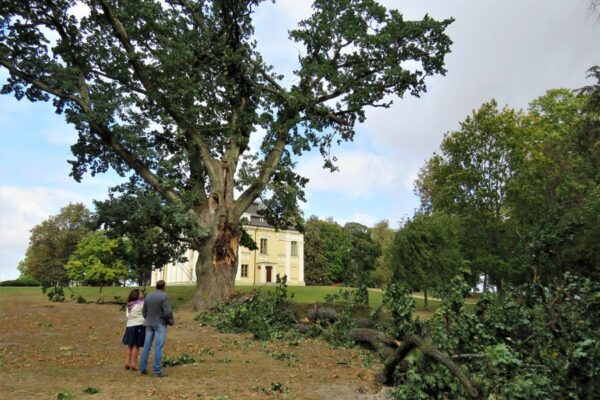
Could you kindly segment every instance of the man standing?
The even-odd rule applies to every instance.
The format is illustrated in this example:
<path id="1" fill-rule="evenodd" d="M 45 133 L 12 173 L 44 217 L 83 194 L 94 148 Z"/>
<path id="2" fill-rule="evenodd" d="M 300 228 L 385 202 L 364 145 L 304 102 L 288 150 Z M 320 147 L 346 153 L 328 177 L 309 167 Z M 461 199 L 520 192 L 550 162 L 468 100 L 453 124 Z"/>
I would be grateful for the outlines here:
<path id="1" fill-rule="evenodd" d="M 140 369 L 142 375 L 147 375 L 147 367 L 150 350 L 153 342 L 155 339 L 155 349 L 153 367 L 153 372 L 156 377 L 162 377 L 165 375 L 161 372 L 162 360 L 162 352 L 166 339 L 167 325 L 174 325 L 173 315 L 171 306 L 167 296 L 164 291 L 166 283 L 160 279 L 156 284 L 156 291 L 145 297 L 142 312 L 145 319 L 146 332 L 143 352 L 142 353 Z"/>

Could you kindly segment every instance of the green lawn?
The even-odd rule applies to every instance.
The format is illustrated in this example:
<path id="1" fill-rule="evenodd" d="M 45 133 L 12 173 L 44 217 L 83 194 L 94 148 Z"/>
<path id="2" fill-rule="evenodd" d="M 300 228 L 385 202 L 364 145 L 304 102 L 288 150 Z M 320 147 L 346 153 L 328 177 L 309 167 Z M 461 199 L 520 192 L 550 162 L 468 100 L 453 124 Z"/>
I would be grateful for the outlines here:
<path id="1" fill-rule="evenodd" d="M 324 303 L 325 296 L 329 294 L 335 294 L 341 289 L 345 290 L 349 288 L 330 286 L 288 286 L 288 294 L 294 296 L 289 300 L 294 303 L 305 304 Z M 82 296 L 88 301 L 95 302 L 100 296 L 106 301 L 114 301 L 116 296 L 124 300 L 132 289 L 132 287 L 104 287 L 101 294 L 98 287 L 75 287 L 71 289 Z M 190 301 L 194 294 L 195 290 L 195 286 L 180 286 L 172 285 L 167 287 L 167 292 L 175 309 L 176 308 Z M 7 294 L 11 296 L 28 296 L 35 295 L 44 296 L 40 288 L 34 287 L 0 287 L 0 293 Z M 381 303 L 382 299 L 382 291 L 375 289 L 369 289 L 369 303 L 372 308 L 378 307 Z M 254 289 L 260 289 L 262 292 L 275 290 L 275 286 L 236 286 L 235 290 L 239 292 L 247 292 Z M 429 310 L 433 311 L 439 307 L 442 302 L 437 299 L 429 299 Z M 417 295 L 415 298 L 416 310 L 420 312 L 424 310 L 423 300 Z M 71 292 L 65 289 L 65 298 L 69 300 Z M 468 300 L 467 307 L 472 308 L 474 302 Z M 149 292 L 154 289 L 148 288 Z"/>

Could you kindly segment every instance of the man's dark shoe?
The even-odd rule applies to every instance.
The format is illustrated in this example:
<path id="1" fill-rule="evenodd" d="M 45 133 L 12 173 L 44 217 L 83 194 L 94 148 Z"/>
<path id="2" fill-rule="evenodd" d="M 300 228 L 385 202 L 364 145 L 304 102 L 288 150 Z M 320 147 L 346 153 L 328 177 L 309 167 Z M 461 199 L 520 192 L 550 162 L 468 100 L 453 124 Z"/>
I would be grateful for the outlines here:
<path id="1" fill-rule="evenodd" d="M 148 375 L 148 372 L 144 370 L 141 370 L 140 373 L 142 375 Z"/>
<path id="2" fill-rule="evenodd" d="M 167 375 L 162 372 L 159 373 L 154 375 L 155 377 L 160 378 L 167 377 L 165 376 Z"/>

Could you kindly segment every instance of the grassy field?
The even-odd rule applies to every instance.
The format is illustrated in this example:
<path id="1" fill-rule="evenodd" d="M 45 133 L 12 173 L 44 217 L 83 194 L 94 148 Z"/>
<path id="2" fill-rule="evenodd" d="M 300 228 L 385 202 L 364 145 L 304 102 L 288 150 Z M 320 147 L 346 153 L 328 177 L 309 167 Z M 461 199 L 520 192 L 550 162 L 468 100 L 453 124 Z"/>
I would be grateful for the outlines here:
<path id="1" fill-rule="evenodd" d="M 288 294 L 292 303 L 307 304 L 324 303 L 327 295 L 335 294 L 342 289 L 347 290 L 348 288 L 337 287 L 333 286 L 288 286 Z M 101 297 L 107 302 L 114 301 L 116 298 L 125 299 L 132 287 L 104 287 L 101 293 L 98 287 L 72 287 L 72 291 L 84 297 L 87 301 L 94 302 Z M 178 308 L 190 302 L 195 292 L 195 286 L 180 286 L 172 285 L 167 287 L 167 292 L 168 293 L 174 308 Z M 0 290 L 7 291 L 16 296 L 23 295 L 27 296 L 32 295 L 42 295 L 40 288 L 26 287 L 0 287 Z M 381 305 L 382 299 L 382 292 L 378 289 L 369 289 L 369 304 L 371 308 L 375 308 Z M 275 286 L 236 286 L 235 290 L 242 293 L 257 289 L 263 292 L 273 291 Z M 420 313 L 427 313 L 424 307 L 424 303 L 421 295 L 417 292 L 414 296 L 416 307 L 416 311 Z M 429 298 L 429 311 L 433 313 L 441 304 L 441 300 Z M 467 301 L 467 307 L 471 309 L 476 300 L 472 299 Z M 71 294 L 71 290 L 65 290 L 65 296 L 68 301 Z M 153 291 L 152 287 L 146 290 Z"/>

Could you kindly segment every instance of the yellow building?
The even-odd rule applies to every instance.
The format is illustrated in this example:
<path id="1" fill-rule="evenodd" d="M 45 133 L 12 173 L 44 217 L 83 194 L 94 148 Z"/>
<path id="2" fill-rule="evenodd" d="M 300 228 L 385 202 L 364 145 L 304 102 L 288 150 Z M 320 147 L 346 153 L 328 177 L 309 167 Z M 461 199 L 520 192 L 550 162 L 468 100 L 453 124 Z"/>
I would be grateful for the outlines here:
<path id="1" fill-rule="evenodd" d="M 252 204 L 241 217 L 245 220 L 244 227 L 258 246 L 258 250 L 253 251 L 242 246 L 238 247 L 238 265 L 235 285 L 249 286 L 271 284 L 276 282 L 276 274 L 287 275 L 287 284 L 291 286 L 304 286 L 304 235 L 296 230 L 281 230 L 277 231 L 265 221 L 265 219 L 257 214 L 258 204 Z M 188 262 L 182 263 L 172 263 L 152 272 L 151 284 L 155 285 L 156 281 L 162 279 L 168 284 L 196 284 L 195 266 L 197 259 L 197 254 L 190 250 L 187 255 Z"/>

